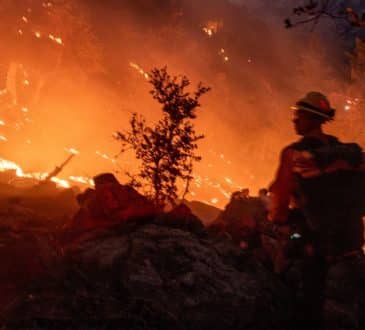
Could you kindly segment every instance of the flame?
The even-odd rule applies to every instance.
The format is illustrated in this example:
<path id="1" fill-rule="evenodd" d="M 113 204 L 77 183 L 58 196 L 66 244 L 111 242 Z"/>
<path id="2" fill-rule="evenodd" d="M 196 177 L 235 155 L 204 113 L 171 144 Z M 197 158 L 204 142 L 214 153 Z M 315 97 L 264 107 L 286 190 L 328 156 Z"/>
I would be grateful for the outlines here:
<path id="1" fill-rule="evenodd" d="M 15 170 L 16 177 L 25 178 L 31 178 L 39 180 L 44 180 L 48 176 L 47 172 L 24 173 L 23 169 L 19 165 L 14 162 L 4 159 L 0 158 L 0 172 L 4 172 L 10 170 Z M 76 176 L 70 176 L 68 179 L 71 181 L 88 185 L 93 186 L 95 185 L 92 179 L 86 177 Z M 71 186 L 70 181 L 56 177 L 52 177 L 50 180 L 55 183 L 56 183 L 57 187 L 66 188 L 70 188 Z"/>
<path id="2" fill-rule="evenodd" d="M 69 176 L 69 180 L 72 181 L 83 184 L 87 185 L 94 186 L 94 181 L 91 179 L 87 177 L 79 176 Z"/>
<path id="3" fill-rule="evenodd" d="M 57 184 L 57 186 L 64 188 L 70 188 L 70 185 L 68 181 L 66 180 L 55 177 L 52 177 L 50 180 L 55 183 Z"/>
<path id="4" fill-rule="evenodd" d="M 2 172 L 8 170 L 14 170 L 16 171 L 16 175 L 20 177 L 23 177 L 24 175 L 23 171 L 20 166 L 13 162 L 3 159 L 0 158 L 0 171 Z"/>

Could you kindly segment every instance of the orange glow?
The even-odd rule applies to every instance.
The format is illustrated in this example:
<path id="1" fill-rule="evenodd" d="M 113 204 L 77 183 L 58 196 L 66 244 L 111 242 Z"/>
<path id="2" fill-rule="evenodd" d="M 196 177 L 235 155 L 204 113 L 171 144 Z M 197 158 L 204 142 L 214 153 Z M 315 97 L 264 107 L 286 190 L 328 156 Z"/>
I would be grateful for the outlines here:
<path id="1" fill-rule="evenodd" d="M 92 177 L 101 172 L 116 172 L 121 184 L 128 181 L 125 171 L 137 173 L 139 164 L 132 154 L 117 156 L 121 145 L 110 136 L 115 131 L 128 130 L 131 113 L 136 112 L 145 116 L 148 123 L 155 123 L 161 116 L 160 105 L 149 95 L 149 70 L 166 65 L 171 75 L 186 74 L 193 86 L 200 81 L 212 87 L 212 91 L 202 98 L 202 108 L 197 111 L 196 130 L 206 136 L 199 143 L 197 153 L 202 156 L 202 161 L 195 164 L 189 198 L 204 201 L 221 208 L 226 205 L 232 192 L 247 186 L 252 194 L 269 185 L 274 176 L 281 148 L 297 139 L 292 128 L 289 106 L 308 89 L 323 88 L 331 100 L 333 90 L 340 95 L 334 106 L 338 111 L 339 120 L 327 126 L 329 132 L 349 141 L 363 135 L 362 124 L 355 115 L 365 101 L 358 98 L 363 89 L 344 90 L 344 81 L 331 76 L 331 80 L 324 80 L 326 66 L 320 61 L 309 62 L 310 70 L 301 63 L 298 54 L 307 55 L 308 44 L 300 43 L 279 26 L 275 33 L 261 27 L 256 29 L 256 21 L 260 19 L 242 11 L 238 19 L 230 19 L 234 12 L 216 11 L 215 17 L 207 16 L 211 11 L 204 8 L 188 24 L 168 25 L 159 16 L 155 21 L 128 14 L 126 7 L 122 19 L 99 2 L 85 1 L 82 10 L 72 12 L 80 0 L 63 7 L 63 1 L 37 3 L 37 7 L 17 11 L 12 22 L 13 41 L 5 44 L 5 53 L 15 54 L 9 61 L 9 67 L 1 67 L 2 81 L 0 88 L 0 133 L 1 157 L 12 160 L 12 165 L 22 177 L 43 178 L 63 160 L 61 153 L 73 153 L 79 155 L 63 169 L 57 184 L 64 187 L 76 184 L 92 186 Z M 94 24 L 99 16 L 101 21 L 109 16 L 108 26 L 94 33 L 102 24 Z M 96 15 L 89 15 L 95 3 L 106 12 Z M 187 12 L 178 17 L 182 23 Z M 293 48 L 295 52 L 282 51 Z M 365 143 L 365 135 L 360 142 Z M 30 1 L 32 7 L 36 2 Z"/>

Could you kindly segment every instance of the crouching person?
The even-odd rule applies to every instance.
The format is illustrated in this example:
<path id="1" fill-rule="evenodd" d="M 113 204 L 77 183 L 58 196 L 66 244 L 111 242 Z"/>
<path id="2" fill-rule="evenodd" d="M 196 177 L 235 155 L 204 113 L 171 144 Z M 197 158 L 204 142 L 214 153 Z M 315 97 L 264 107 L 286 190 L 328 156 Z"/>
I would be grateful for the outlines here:
<path id="1" fill-rule="evenodd" d="M 89 188 L 77 196 L 77 200 L 80 206 L 79 210 L 73 218 L 67 229 L 77 230 L 80 231 L 120 224 L 128 220 L 140 220 L 153 218 L 158 213 L 153 205 L 147 198 L 140 194 L 133 188 L 127 185 L 121 185 L 112 173 L 104 173 L 93 177 L 95 186 L 94 189 Z"/>
<path id="2" fill-rule="evenodd" d="M 121 223 L 127 220 L 154 217 L 157 212 L 152 202 L 150 202 L 147 198 L 140 194 L 133 188 L 127 185 L 121 185 L 112 173 L 104 173 L 93 178 L 95 186 L 96 196 L 96 202 L 100 207 L 106 221 L 113 223 Z"/>

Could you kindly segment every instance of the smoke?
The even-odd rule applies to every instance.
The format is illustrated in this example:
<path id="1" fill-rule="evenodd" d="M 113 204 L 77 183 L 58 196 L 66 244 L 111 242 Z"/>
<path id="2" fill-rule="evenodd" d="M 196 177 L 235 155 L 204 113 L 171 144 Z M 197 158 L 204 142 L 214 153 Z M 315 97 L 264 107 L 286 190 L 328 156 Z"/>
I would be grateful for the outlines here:
<path id="1" fill-rule="evenodd" d="M 120 147 L 111 135 L 117 130 L 128 129 L 128 121 L 133 111 L 144 114 L 149 122 L 155 120 L 160 116 L 159 108 L 148 92 L 150 87 L 144 76 L 131 63 L 136 64 L 141 70 L 148 71 L 153 68 L 166 66 L 172 75 L 186 74 L 194 85 L 201 81 L 213 89 L 202 99 L 202 108 L 198 110 L 197 130 L 207 136 L 198 149 L 204 160 L 196 166 L 196 182 L 192 186 L 193 198 L 224 206 L 231 192 L 247 186 L 254 192 L 269 184 L 274 175 L 280 149 L 295 139 L 290 120 L 290 105 L 309 90 L 320 90 L 325 93 L 341 92 L 345 76 L 335 68 L 341 60 L 329 54 L 334 48 L 332 43 L 325 42 L 320 33 L 311 33 L 304 29 L 288 31 L 282 27 L 282 17 L 275 17 L 266 12 L 262 15 L 255 9 L 246 7 L 244 1 L 205 0 L 197 1 L 190 0 L 150 1 L 83 1 L 64 14 L 70 24 L 65 28 L 60 21 L 52 33 L 62 35 L 64 42 L 60 63 L 46 64 L 53 69 L 39 69 L 42 48 L 32 52 L 21 61 L 29 72 L 36 84 L 40 84 L 39 96 L 29 112 L 30 122 L 20 129 L 9 132 L 8 141 L 2 145 L 2 157 L 17 161 L 27 170 L 48 171 L 67 157 L 64 147 L 73 147 L 81 151 L 64 172 L 65 176 L 73 174 L 91 176 L 101 171 L 119 171 L 121 179 L 125 179 L 121 172 L 135 168 L 135 160 L 122 155 L 112 161 Z M 19 114 L 2 111 L 3 115 L 13 123 Z M 32 43 L 23 49 L 33 48 L 36 41 L 33 37 Z M 57 48 L 53 58 L 60 56 Z M 48 35 L 50 31 L 40 31 Z"/>

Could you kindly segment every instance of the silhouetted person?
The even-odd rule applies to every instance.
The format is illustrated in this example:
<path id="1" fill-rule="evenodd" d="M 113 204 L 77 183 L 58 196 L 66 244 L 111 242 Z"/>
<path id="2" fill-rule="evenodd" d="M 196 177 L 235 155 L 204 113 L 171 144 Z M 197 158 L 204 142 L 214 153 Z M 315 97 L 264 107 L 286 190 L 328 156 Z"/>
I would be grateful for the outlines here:
<path id="1" fill-rule="evenodd" d="M 101 208 L 104 214 L 104 217 L 111 222 L 120 223 L 126 220 L 139 218 L 152 217 L 157 213 L 155 208 L 152 203 L 144 196 L 140 194 L 132 187 L 128 185 L 121 185 L 112 173 L 104 173 L 94 177 L 93 179 L 95 184 L 96 197 L 96 201 Z"/>
<path id="2" fill-rule="evenodd" d="M 276 177 L 270 189 L 271 203 L 269 219 L 278 225 L 288 223 L 290 210 L 289 206 L 291 200 L 295 200 L 295 205 L 300 208 L 304 215 L 306 225 L 308 230 L 306 240 L 303 276 L 303 290 L 304 294 L 302 305 L 297 306 L 297 310 L 302 314 L 296 317 L 306 325 L 305 329 L 315 329 L 321 325 L 323 315 L 324 289 L 325 281 L 329 265 L 344 258 L 361 255 L 363 242 L 363 227 L 362 218 L 364 201 L 363 197 L 365 185 L 362 158 L 362 149 L 356 144 L 343 144 L 335 137 L 324 133 L 322 129 L 323 124 L 333 119 L 335 114 L 326 96 L 318 92 L 310 92 L 296 103 L 293 122 L 297 134 L 303 137 L 299 141 L 290 145 L 283 149 Z"/>
<path id="3" fill-rule="evenodd" d="M 142 218 L 149 219 L 156 215 L 156 210 L 151 202 L 147 198 L 140 194 L 133 188 L 127 185 L 121 185 L 112 173 L 103 173 L 94 177 L 95 189 L 88 188 L 76 197 L 80 207 L 78 211 L 73 218 L 71 223 L 67 226 L 71 229 L 78 229 L 82 230 L 93 229 L 99 227 L 106 227 L 112 225 L 121 224 L 127 220 L 142 219 Z"/>

